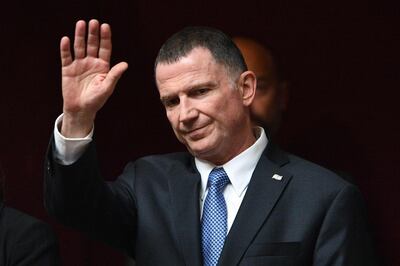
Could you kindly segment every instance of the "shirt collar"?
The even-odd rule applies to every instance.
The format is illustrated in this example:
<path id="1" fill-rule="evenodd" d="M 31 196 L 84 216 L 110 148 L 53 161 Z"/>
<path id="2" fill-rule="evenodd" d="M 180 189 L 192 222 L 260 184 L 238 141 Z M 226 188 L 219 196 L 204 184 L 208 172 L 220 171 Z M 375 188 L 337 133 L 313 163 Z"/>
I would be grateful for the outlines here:
<path id="1" fill-rule="evenodd" d="M 268 140 L 265 133 L 264 129 L 260 127 L 255 127 L 254 132 L 255 136 L 257 139 L 255 143 L 244 151 L 220 167 L 223 167 L 229 178 L 233 188 L 238 197 L 240 197 L 247 187 L 250 181 L 251 177 L 258 162 L 262 154 L 268 143 Z M 201 176 L 201 196 L 205 193 L 207 186 L 208 177 L 212 169 L 217 166 L 207 161 L 195 158 L 196 167 L 199 172 Z"/>

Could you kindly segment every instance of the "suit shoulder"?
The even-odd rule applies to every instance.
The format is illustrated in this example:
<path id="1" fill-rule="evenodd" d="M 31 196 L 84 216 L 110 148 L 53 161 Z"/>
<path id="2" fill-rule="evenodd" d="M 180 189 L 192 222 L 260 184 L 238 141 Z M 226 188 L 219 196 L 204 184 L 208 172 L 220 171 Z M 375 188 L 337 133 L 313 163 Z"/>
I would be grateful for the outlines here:
<path id="1" fill-rule="evenodd" d="M 6 265 L 14 265 L 14 262 L 22 260 L 27 264 L 23 265 L 59 265 L 60 261 L 59 256 L 58 243 L 55 235 L 50 226 L 43 222 L 31 216 L 12 208 L 4 207 L 1 212 L 0 219 L 0 247 L 3 252 L 0 256 L 0 262 L 6 262 Z"/>
<path id="2" fill-rule="evenodd" d="M 139 180 L 152 183 L 157 180 L 164 181 L 174 175 L 173 173 L 197 173 L 197 170 L 195 166 L 193 157 L 189 153 L 181 152 L 176 153 L 172 153 L 159 155 L 151 155 L 139 158 L 135 161 L 132 161 L 127 164 L 122 174 L 118 177 L 119 183 L 123 181 L 133 186 L 133 183 Z"/>
<path id="3" fill-rule="evenodd" d="M 295 179 L 309 184 L 313 184 L 313 186 L 319 186 L 328 187 L 339 190 L 347 186 L 355 186 L 348 180 L 349 178 L 343 175 L 312 162 L 298 156 L 292 154 L 288 154 L 289 159 L 290 163 L 285 166 L 285 170 L 289 171 Z"/>
<path id="4" fill-rule="evenodd" d="M 37 236 L 41 235 L 50 238 L 55 239 L 51 226 L 29 215 L 15 209 L 8 207 L 4 207 L 1 214 L 1 230 L 5 233 L 10 236 L 17 241 L 22 240 L 27 236 L 27 239 Z"/>
<path id="5" fill-rule="evenodd" d="M 283 167 L 287 174 L 292 176 L 287 188 L 287 192 L 292 195 L 296 195 L 297 200 L 301 199 L 303 206 L 314 206 L 309 209 L 317 209 L 328 210 L 337 199 L 344 199 L 349 205 L 357 202 L 358 206 L 363 205 L 363 199 L 361 191 L 352 183 L 347 181 L 338 174 L 319 165 L 294 155 L 288 153 L 289 162 Z"/>
<path id="6" fill-rule="evenodd" d="M 9 207 L 4 207 L 2 211 L 2 222 L 7 223 L 9 223 L 11 227 L 28 227 L 32 225 L 32 224 L 41 223 L 39 220 L 31 216 L 13 208 Z"/>
<path id="7" fill-rule="evenodd" d="M 194 162 L 192 155 L 186 152 L 175 152 L 177 153 L 172 153 L 157 155 L 151 155 L 140 158 L 133 163 L 129 164 L 138 168 L 150 168 L 154 170 L 159 170 L 164 172 L 171 168 L 183 168 L 187 169 L 192 167 Z"/>
<path id="8" fill-rule="evenodd" d="M 33 249 L 45 243 L 56 246 L 57 244 L 57 239 L 51 227 L 47 224 L 29 215 L 15 209 L 8 207 L 3 207 L 0 218 L 0 230 L 2 237 L 1 241 L 3 241 L 2 245 L 6 247 L 10 250 L 23 246 L 29 246 Z"/>

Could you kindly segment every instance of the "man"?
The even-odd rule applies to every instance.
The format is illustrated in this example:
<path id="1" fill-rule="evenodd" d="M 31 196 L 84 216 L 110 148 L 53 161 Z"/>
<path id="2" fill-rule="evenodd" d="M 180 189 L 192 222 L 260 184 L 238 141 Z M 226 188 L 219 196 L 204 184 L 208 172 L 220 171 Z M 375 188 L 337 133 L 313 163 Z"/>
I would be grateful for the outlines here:
<path id="1" fill-rule="evenodd" d="M 54 234 L 50 227 L 42 222 L 28 215 L 14 209 L 5 206 L 3 200 L 3 192 L 2 187 L 3 181 L 1 167 L 0 168 L 0 265 L 5 266 L 52 266 L 59 265 L 58 243 Z"/>
<path id="2" fill-rule="evenodd" d="M 373 265 L 372 256 L 361 197 L 357 189 L 331 172 L 295 156 L 285 153 L 268 141 L 263 128 L 252 128 L 249 111 L 256 89 L 256 79 L 253 72 L 248 71 L 239 50 L 227 36 L 218 30 L 207 28 L 186 28 L 170 37 L 160 50 L 155 63 L 155 77 L 161 100 L 176 136 L 187 148 L 189 152 L 149 156 L 128 164 L 123 174 L 114 182 L 108 183 L 101 180 L 92 139 L 94 118 L 111 94 L 119 78 L 128 67 L 123 61 L 110 69 L 111 33 L 110 26 L 91 19 L 88 28 L 87 45 L 85 41 L 86 23 L 80 20 L 76 25 L 73 60 L 68 37 L 62 38 L 60 46 L 62 63 L 63 113 L 56 121 L 54 137 L 50 145 L 47 157 L 45 202 L 49 212 L 65 223 L 80 229 L 125 251 L 135 258 L 138 265 Z"/>
<path id="3" fill-rule="evenodd" d="M 260 125 L 267 129 L 269 136 L 273 137 L 277 135 L 279 129 L 282 121 L 282 117 L 287 108 L 288 100 L 288 82 L 283 78 L 275 57 L 267 47 L 252 39 L 244 37 L 234 37 L 233 40 L 240 50 L 245 60 L 248 69 L 254 72 L 257 78 L 257 84 L 256 95 L 251 106 L 251 112 L 253 121 L 255 125 Z"/>
<path id="4" fill-rule="evenodd" d="M 273 140 L 277 135 L 281 126 L 284 113 L 287 110 L 289 94 L 288 81 L 284 79 L 282 72 L 278 65 L 276 57 L 270 49 L 253 39 L 242 37 L 234 37 L 233 40 L 241 52 L 245 60 L 248 69 L 254 72 L 257 78 L 257 83 L 256 94 L 250 107 L 253 124 L 261 126 L 267 131 L 269 137 Z M 330 169 L 351 183 L 355 183 L 354 178 L 348 173 L 335 169 Z"/>

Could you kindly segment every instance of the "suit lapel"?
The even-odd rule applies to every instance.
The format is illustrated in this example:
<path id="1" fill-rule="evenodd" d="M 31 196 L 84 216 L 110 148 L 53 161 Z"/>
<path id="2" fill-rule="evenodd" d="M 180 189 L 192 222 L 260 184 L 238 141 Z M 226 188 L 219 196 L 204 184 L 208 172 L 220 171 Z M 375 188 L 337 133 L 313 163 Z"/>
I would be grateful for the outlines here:
<path id="1" fill-rule="evenodd" d="M 198 266 L 202 265 L 201 251 L 200 246 L 200 218 L 199 201 L 200 179 L 200 175 L 194 167 L 194 162 L 191 162 L 189 169 L 181 170 L 183 169 L 174 169 L 169 183 L 171 194 L 173 210 L 173 220 L 175 223 L 175 227 L 180 247 L 184 256 L 185 264 L 190 265 Z"/>
<path id="2" fill-rule="evenodd" d="M 232 226 L 226 239 L 224 247 L 220 258 L 219 265 L 237 265 L 269 215 L 279 198 L 281 194 L 291 178 L 290 174 L 283 171 L 280 167 L 289 161 L 285 155 L 271 144 L 269 144 L 266 150 L 260 159 L 254 172 L 245 196 Z M 271 178 L 276 174 L 284 177 L 280 180 Z"/>

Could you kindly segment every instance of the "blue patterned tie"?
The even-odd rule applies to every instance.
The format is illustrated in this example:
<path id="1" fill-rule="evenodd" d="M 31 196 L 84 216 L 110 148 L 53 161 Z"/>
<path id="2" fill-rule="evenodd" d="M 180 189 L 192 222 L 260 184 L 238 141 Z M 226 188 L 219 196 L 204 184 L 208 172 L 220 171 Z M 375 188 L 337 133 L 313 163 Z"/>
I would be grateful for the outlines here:
<path id="1" fill-rule="evenodd" d="M 207 196 L 206 197 L 203 210 L 201 229 L 202 243 L 202 247 L 204 266 L 212 266 L 217 265 L 224 243 L 227 232 L 227 209 L 225 200 L 223 194 L 223 188 L 229 183 L 229 179 L 223 168 L 214 168 L 210 173 L 207 186 L 209 187 Z"/>

